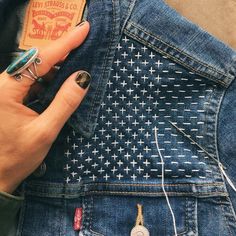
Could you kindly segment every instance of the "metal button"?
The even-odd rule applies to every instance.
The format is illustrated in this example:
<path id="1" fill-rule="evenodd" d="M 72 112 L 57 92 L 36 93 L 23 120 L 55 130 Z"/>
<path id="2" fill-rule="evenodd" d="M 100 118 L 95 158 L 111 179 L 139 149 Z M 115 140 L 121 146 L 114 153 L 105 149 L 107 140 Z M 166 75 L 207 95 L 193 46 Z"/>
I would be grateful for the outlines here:
<path id="1" fill-rule="evenodd" d="M 37 177 L 37 178 L 41 177 L 45 174 L 46 170 L 46 166 L 45 162 L 42 162 L 40 166 L 33 172 L 33 176 Z"/>
<path id="2" fill-rule="evenodd" d="M 131 232 L 130 236 L 148 236 L 150 235 L 149 232 L 145 227 L 141 225 L 138 225 L 134 227 Z"/>

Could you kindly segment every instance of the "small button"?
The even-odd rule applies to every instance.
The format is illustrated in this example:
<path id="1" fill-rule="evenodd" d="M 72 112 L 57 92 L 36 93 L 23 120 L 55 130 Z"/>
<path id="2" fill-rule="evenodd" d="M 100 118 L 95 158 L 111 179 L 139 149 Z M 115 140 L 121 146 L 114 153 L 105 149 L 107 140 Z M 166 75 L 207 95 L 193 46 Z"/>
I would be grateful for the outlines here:
<path id="1" fill-rule="evenodd" d="M 41 163 L 39 167 L 33 172 L 33 176 L 34 176 L 38 178 L 44 176 L 44 175 L 46 171 L 46 165 L 44 161 L 43 163 Z"/>
<path id="2" fill-rule="evenodd" d="M 134 227 L 131 232 L 130 236 L 148 236 L 150 235 L 149 232 L 145 227 L 141 225 L 138 225 Z"/>

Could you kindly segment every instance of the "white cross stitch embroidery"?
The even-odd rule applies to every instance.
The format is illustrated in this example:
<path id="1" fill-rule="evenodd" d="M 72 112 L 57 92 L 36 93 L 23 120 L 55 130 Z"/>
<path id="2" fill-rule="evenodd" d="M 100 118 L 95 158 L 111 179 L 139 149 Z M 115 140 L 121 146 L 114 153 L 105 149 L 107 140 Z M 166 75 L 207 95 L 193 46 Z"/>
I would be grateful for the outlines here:
<path id="1" fill-rule="evenodd" d="M 169 121 L 191 136 L 196 142 L 203 142 L 205 136 L 208 135 L 205 123 L 211 95 L 215 85 L 210 83 L 206 84 L 204 79 L 187 70 L 183 67 L 174 63 L 165 57 L 151 50 L 128 37 L 124 35 L 117 46 L 111 74 L 108 82 L 105 95 L 101 105 L 98 121 L 95 132 L 92 138 L 86 139 L 72 130 L 68 136 L 66 142 L 67 147 L 65 151 L 66 164 L 64 168 L 66 174 L 65 178 L 66 182 L 95 181 L 109 181 L 113 179 L 120 181 L 147 181 L 154 179 L 161 178 L 161 164 L 156 149 L 153 128 L 157 125 L 160 150 L 165 161 L 165 182 L 172 178 L 186 181 L 195 178 L 203 181 L 212 175 L 209 157 L 192 143 L 172 126 Z"/>

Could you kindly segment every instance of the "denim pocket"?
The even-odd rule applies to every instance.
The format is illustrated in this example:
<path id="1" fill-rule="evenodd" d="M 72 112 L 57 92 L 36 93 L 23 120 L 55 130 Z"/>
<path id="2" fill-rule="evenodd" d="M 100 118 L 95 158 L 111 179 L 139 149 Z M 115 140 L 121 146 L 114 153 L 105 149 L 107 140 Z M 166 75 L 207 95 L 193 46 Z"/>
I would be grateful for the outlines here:
<path id="1" fill-rule="evenodd" d="M 164 197 L 157 198 L 147 197 L 114 196 L 88 196 L 83 198 L 83 226 L 80 235 L 83 236 L 129 236 L 133 227 L 135 227 L 137 214 L 138 214 L 137 205 L 138 204 L 142 205 L 142 213 L 144 221 L 144 225 L 148 230 L 151 236 L 174 236 L 174 231 L 173 224 L 170 212 Z M 176 217 L 176 223 L 178 234 L 184 236 L 196 235 L 197 219 L 196 210 L 196 198 L 180 197 L 174 197 L 169 199 Z"/>
<path id="2" fill-rule="evenodd" d="M 38 196 L 26 196 L 26 198 L 22 208 L 19 220 L 17 232 L 16 236 L 77 236 L 79 231 L 75 231 L 73 228 L 75 209 L 81 207 L 81 199 L 77 198 L 66 200 L 63 198 L 54 198 Z"/>
<path id="3" fill-rule="evenodd" d="M 140 197 L 134 196 L 122 196 L 92 195 L 68 199 L 60 198 L 54 198 L 27 196 L 21 212 L 18 229 L 16 236 L 78 236 L 130 236 L 131 230 L 135 227 L 138 214 L 137 204 L 142 206 L 143 225 L 149 232 L 151 236 L 174 236 L 174 227 L 170 210 L 164 197 L 150 197 L 144 196 Z M 230 201 L 228 197 L 195 197 L 173 196 L 169 198 L 176 221 L 176 225 L 178 236 L 236 236 L 236 218 Z M 76 208 L 82 208 L 82 222 L 80 231 L 73 230 L 73 221 Z"/>
<path id="4" fill-rule="evenodd" d="M 202 198 L 198 199 L 197 209 L 198 221 L 198 235 L 201 236 L 210 236 L 208 235 L 215 236 L 235 236 L 236 234 L 236 222 L 235 215 L 228 197 L 216 197 L 214 198 Z"/>
<path id="5" fill-rule="evenodd" d="M 174 231 L 173 224 L 170 212 L 164 197 L 142 197 L 120 196 L 88 196 L 83 198 L 83 208 L 84 212 L 83 219 L 83 227 L 80 236 L 129 236 L 132 229 L 136 225 L 137 209 L 137 204 L 142 205 L 142 214 L 144 221 L 144 225 L 148 230 L 151 236 L 174 236 Z M 170 201 L 176 220 L 176 224 L 178 236 L 236 236 L 236 219 L 230 202 L 227 197 L 207 197 L 203 198 L 189 197 L 171 197 Z"/>

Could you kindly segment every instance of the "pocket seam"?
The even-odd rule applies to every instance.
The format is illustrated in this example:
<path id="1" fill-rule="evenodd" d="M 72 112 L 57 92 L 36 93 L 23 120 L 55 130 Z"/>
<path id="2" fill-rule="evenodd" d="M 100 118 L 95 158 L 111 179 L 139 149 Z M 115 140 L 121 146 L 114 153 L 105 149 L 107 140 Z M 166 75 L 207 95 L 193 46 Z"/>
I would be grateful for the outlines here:
<path id="1" fill-rule="evenodd" d="M 169 43 L 164 41 L 156 35 L 153 34 L 147 31 L 139 26 L 133 22 L 129 22 L 133 27 L 137 28 L 141 31 L 157 40 L 157 41 L 161 41 L 164 45 L 165 44 L 170 47 L 183 54 L 187 57 L 188 57 L 197 62 L 203 66 L 207 67 L 220 74 L 223 75 L 227 76 L 227 75 L 213 67 L 193 57 L 185 52 L 181 50 L 175 46 L 170 44 Z M 126 31 L 128 31 L 127 28 Z"/>
<path id="2" fill-rule="evenodd" d="M 225 81 L 214 78 L 216 77 L 205 72 L 201 71 L 198 70 L 186 63 L 185 63 L 177 58 L 177 57 L 172 55 L 167 52 L 166 52 L 152 44 L 145 40 L 139 36 L 131 32 L 127 27 L 124 29 L 124 33 L 129 36 L 141 43 L 146 45 L 153 49 L 154 50 L 168 57 L 174 61 L 175 61 L 181 65 L 197 74 L 225 87 L 228 87 L 232 80 L 233 80 L 233 76 L 232 78 L 228 75 L 225 74 L 221 71 L 217 70 L 217 69 L 194 58 L 190 55 L 169 44 L 166 42 L 164 42 L 160 39 L 141 28 L 132 22 L 129 22 L 130 26 L 134 27 L 148 36 L 162 43 L 175 50 L 199 64 L 205 68 L 209 69 L 213 71 L 213 73 L 217 73 L 222 76 L 226 77 L 230 80 L 227 84 Z"/>
<path id="3" fill-rule="evenodd" d="M 94 198 L 95 197 L 91 196 L 91 205 L 92 205 L 90 213 L 90 231 L 97 235 L 98 236 L 104 236 L 104 235 L 97 232 L 92 229 L 92 222 L 93 218 L 94 206 Z"/>
<path id="4" fill-rule="evenodd" d="M 81 230 L 83 235 L 85 236 L 90 236 L 90 233 L 93 236 L 104 236 L 104 235 L 93 230 L 92 227 L 93 212 L 94 208 L 93 196 L 85 196 L 83 199 L 83 217 L 82 228 Z M 89 232 L 89 235 L 88 234 Z"/>
<path id="5" fill-rule="evenodd" d="M 236 222 L 236 217 L 235 210 L 231 201 L 231 200 L 230 196 L 226 196 L 226 198 L 229 204 L 230 204 L 229 209 L 230 210 L 235 222 Z"/>
<path id="6" fill-rule="evenodd" d="M 227 216 L 225 215 L 225 211 L 223 207 L 223 203 L 224 202 L 220 201 L 220 205 L 222 212 L 223 215 L 225 220 L 226 226 L 227 224 L 228 232 L 229 232 L 231 236 L 233 236 L 232 232 L 228 223 Z M 231 210 L 231 209 L 229 206 L 230 210 Z"/>
<path id="7" fill-rule="evenodd" d="M 177 234 L 179 235 L 177 236 L 183 236 L 188 235 L 188 233 L 192 231 L 193 232 L 196 234 L 196 225 L 194 221 L 194 216 L 195 212 L 194 210 L 197 203 L 197 198 L 192 198 L 186 197 L 185 200 L 185 231 Z M 190 209 L 192 210 L 189 210 Z"/>

